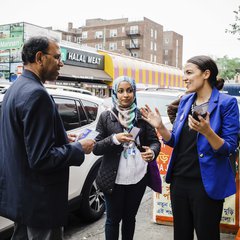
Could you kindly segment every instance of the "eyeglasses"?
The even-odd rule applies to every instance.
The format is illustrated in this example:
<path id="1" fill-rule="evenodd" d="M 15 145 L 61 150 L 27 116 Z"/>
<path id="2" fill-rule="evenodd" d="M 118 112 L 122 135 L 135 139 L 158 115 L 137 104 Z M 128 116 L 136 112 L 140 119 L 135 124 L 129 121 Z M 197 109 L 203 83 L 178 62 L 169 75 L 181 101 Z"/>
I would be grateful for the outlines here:
<path id="1" fill-rule="evenodd" d="M 62 61 L 62 57 L 61 54 L 52 55 L 52 54 L 47 53 L 43 52 L 43 54 L 52 56 L 52 57 L 58 61 Z"/>

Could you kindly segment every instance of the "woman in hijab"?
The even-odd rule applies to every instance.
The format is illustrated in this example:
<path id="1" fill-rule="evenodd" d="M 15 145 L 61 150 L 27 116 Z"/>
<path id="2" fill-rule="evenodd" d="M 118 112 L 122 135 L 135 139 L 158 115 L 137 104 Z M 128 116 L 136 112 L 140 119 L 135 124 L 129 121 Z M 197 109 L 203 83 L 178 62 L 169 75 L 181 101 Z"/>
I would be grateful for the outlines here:
<path id="1" fill-rule="evenodd" d="M 113 108 L 102 113 L 99 119 L 96 129 L 100 134 L 95 138 L 96 142 L 93 152 L 96 155 L 103 155 L 103 159 L 96 180 L 99 187 L 104 193 L 106 204 L 107 217 L 105 227 L 105 234 L 106 240 L 117 240 L 119 237 L 119 224 L 122 220 L 122 240 L 129 240 L 133 239 L 135 227 L 135 218 L 147 185 L 156 191 L 161 193 L 161 181 L 158 168 L 156 163 L 156 159 L 160 150 L 160 144 L 154 128 L 148 123 L 141 118 L 140 112 L 137 108 L 136 93 L 136 86 L 134 80 L 126 76 L 121 76 L 114 80 L 112 90 L 112 98 Z"/>

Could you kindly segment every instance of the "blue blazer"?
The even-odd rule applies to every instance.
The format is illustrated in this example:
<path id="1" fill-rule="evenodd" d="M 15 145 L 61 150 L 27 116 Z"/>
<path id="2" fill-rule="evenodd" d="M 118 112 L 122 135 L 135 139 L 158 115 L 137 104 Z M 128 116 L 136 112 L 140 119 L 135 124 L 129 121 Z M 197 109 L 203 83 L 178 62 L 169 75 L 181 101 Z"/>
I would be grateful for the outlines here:
<path id="1" fill-rule="evenodd" d="M 62 226 L 66 223 L 67 217 L 68 195 L 69 166 L 73 165 L 78 166 L 84 161 L 84 153 L 79 143 L 68 143 L 68 139 L 61 120 L 54 102 L 36 75 L 26 69 L 7 91 L 2 104 L 2 112 L 0 122 L 0 215 L 22 224 L 33 227 L 50 228 Z"/>
<path id="2" fill-rule="evenodd" d="M 197 135 L 197 149 L 200 165 L 201 174 L 204 187 L 209 197 L 213 199 L 223 199 L 235 193 L 236 189 L 234 170 L 232 169 L 229 156 L 235 153 L 238 145 L 239 119 L 239 111 L 236 98 L 226 94 L 221 93 L 214 87 L 209 102 L 208 112 L 210 113 L 210 123 L 212 130 L 224 140 L 224 144 L 217 150 L 213 149 L 205 137 L 199 133 Z M 169 164 L 166 176 L 166 182 L 171 183 L 172 172 L 174 161 L 177 161 L 177 146 L 184 123 L 187 119 L 190 110 L 193 103 L 196 98 L 196 93 L 194 93 L 183 96 L 179 105 L 178 112 L 173 128 L 171 139 L 165 143 L 174 148 Z"/>

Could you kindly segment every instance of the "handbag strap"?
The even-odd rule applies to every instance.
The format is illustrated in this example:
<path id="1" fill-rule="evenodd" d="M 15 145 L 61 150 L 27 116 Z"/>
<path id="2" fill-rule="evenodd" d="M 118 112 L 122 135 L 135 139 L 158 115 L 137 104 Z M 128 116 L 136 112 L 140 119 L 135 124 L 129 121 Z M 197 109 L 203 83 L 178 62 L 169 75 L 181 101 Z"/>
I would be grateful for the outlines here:
<path id="1" fill-rule="evenodd" d="M 120 124 L 123 128 L 124 129 L 127 131 L 127 128 L 124 126 L 123 126 L 118 117 L 114 112 L 112 109 L 108 109 L 108 111 L 112 113 L 112 114 Z"/>
<path id="2" fill-rule="evenodd" d="M 114 117 L 118 120 L 118 122 L 122 125 L 120 122 L 119 118 L 118 117 L 114 112 L 112 109 L 107 110 L 110 111 Z"/>

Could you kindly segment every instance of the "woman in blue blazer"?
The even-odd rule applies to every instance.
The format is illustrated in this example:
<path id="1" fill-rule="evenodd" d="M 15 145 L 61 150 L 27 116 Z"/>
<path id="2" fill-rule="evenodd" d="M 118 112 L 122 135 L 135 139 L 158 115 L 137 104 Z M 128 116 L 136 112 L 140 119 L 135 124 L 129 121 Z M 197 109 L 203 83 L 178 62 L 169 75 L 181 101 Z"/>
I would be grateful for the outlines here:
<path id="1" fill-rule="evenodd" d="M 218 73 L 218 69 L 215 62 L 209 57 L 205 56 L 196 56 L 188 60 L 184 68 L 184 81 L 188 90 L 191 94 L 186 95 L 181 98 L 176 119 L 172 131 L 167 130 L 162 121 L 160 114 L 156 108 L 154 112 L 147 106 L 141 110 L 145 120 L 155 127 L 162 136 L 166 144 L 174 148 L 169 164 L 165 182 L 171 183 L 170 188 L 171 200 L 174 222 L 174 240 L 193 240 L 194 236 L 194 229 L 199 240 L 220 240 L 220 231 L 219 226 L 222 214 L 224 198 L 228 197 L 236 192 L 235 178 L 234 170 L 231 164 L 230 156 L 234 154 L 237 148 L 238 142 L 239 120 L 239 111 L 236 98 L 219 92 L 216 88 L 218 84 L 217 77 Z"/>

